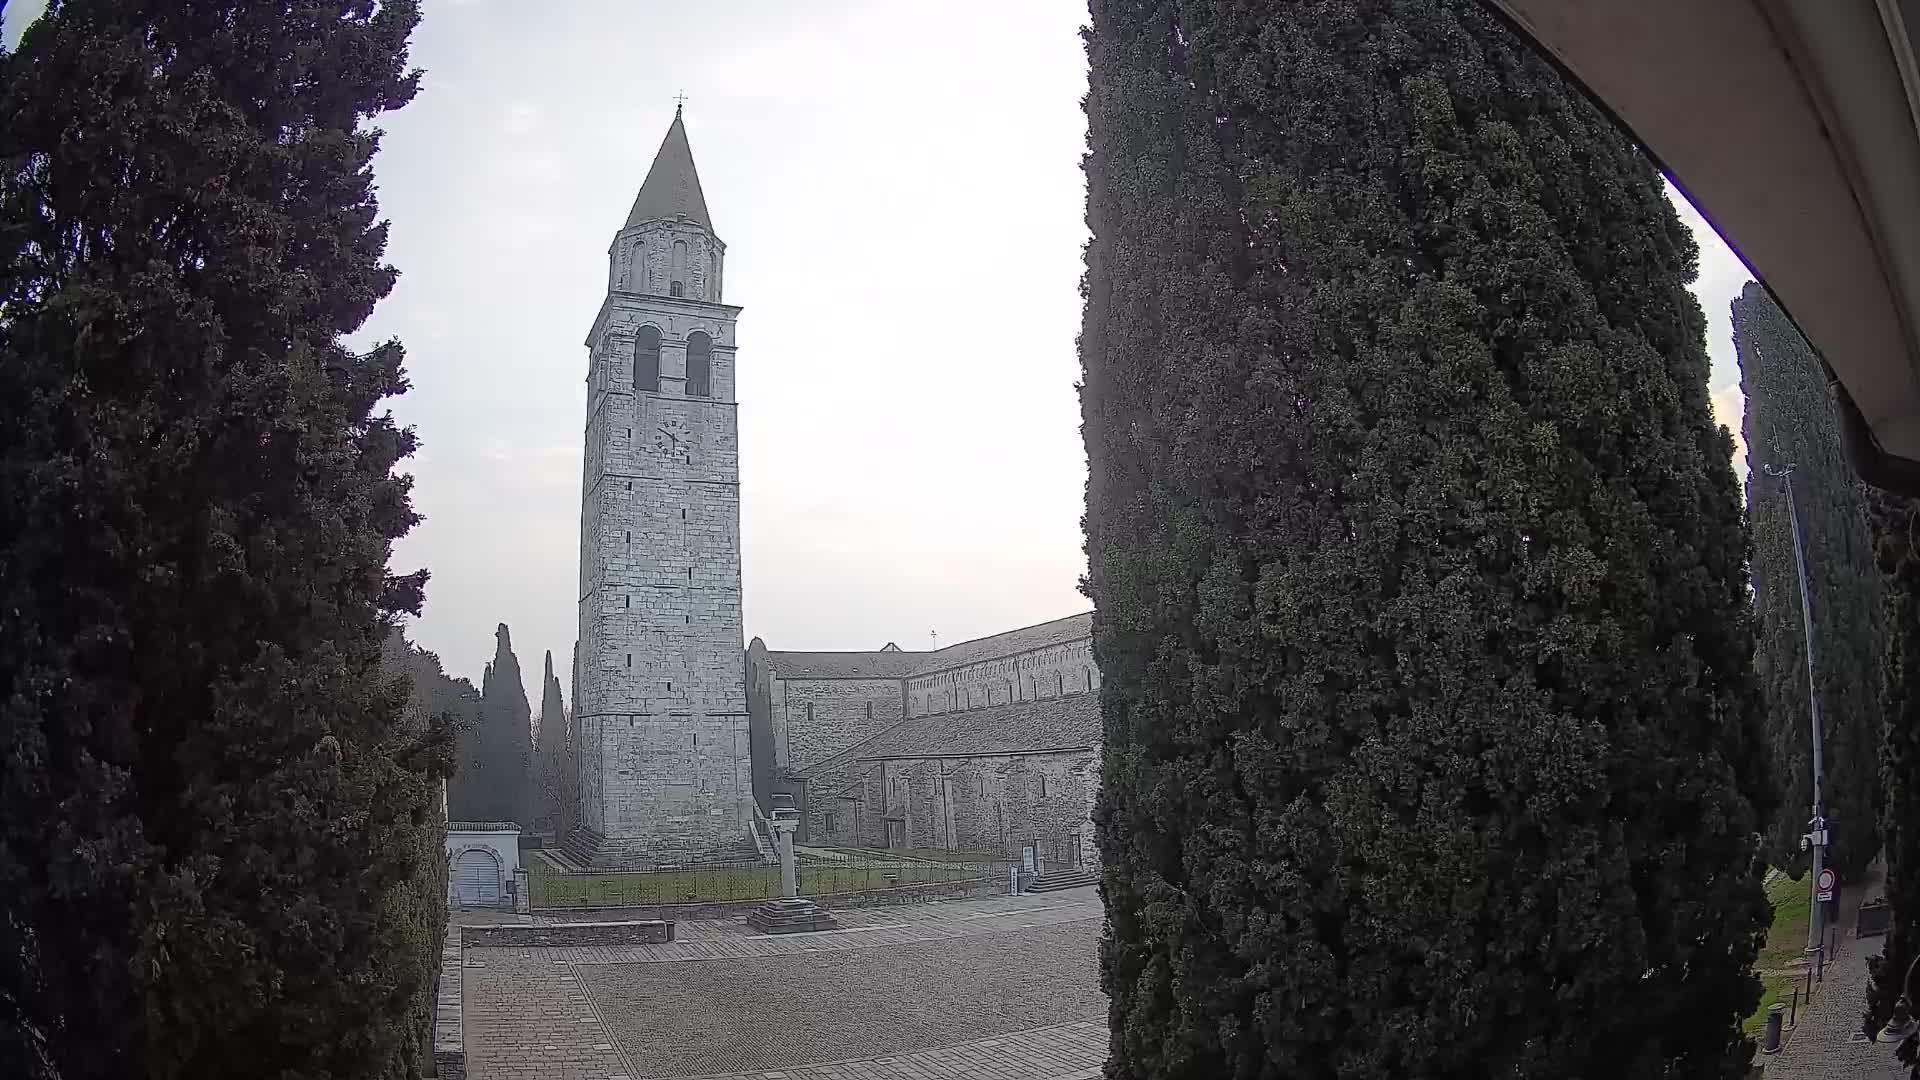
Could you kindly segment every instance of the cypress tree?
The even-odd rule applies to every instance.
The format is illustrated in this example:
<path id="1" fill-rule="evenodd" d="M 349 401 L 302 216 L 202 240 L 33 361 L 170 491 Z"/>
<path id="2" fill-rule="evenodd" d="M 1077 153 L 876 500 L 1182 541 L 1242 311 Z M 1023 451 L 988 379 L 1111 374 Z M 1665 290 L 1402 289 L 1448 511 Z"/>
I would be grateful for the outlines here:
<path id="1" fill-rule="evenodd" d="M 1666 200 L 1660 175 L 1602 116 L 1472 0 L 1094 0 L 1088 34 L 1090 153 L 1082 402 L 1090 474 L 1086 528 L 1106 740 L 1097 825 L 1109 922 L 1100 953 L 1113 1035 L 1108 1077 L 1735 1077 L 1753 1053 L 1738 1027 L 1760 990 L 1751 970 L 1766 912 L 1754 854 L 1767 790 L 1731 436 L 1711 419 L 1694 241 Z"/>
<path id="2" fill-rule="evenodd" d="M 506 623 L 496 627 L 496 653 L 484 672 L 477 720 L 468 739 L 462 741 L 454 787 L 450 793 L 451 817 L 463 821 L 514 822 L 528 828 L 532 826 L 533 762 L 531 712 Z"/>
<path id="3" fill-rule="evenodd" d="M 380 403 L 407 388 L 397 341 L 358 354 L 342 344 L 394 285 L 372 186 L 378 115 L 410 101 L 418 83 L 405 58 L 417 4 L 55 0 L 0 65 L 0 763 L 0 1074 L 9 1077 L 401 1077 L 422 1069 L 422 999 L 440 942 L 418 943 L 440 883 L 418 881 L 423 851 L 439 845 L 433 815 L 443 738 L 406 718 L 407 684 L 383 667 L 382 646 L 398 613 L 419 611 L 425 573 L 389 574 L 390 545 L 414 525 L 407 478 L 393 471 L 415 446 Z"/>
<path id="4" fill-rule="evenodd" d="M 554 672 L 553 659 L 550 651 L 545 654 L 542 705 L 539 721 L 535 754 L 536 814 L 539 821 L 557 837 L 564 836 L 572 825 L 573 809 L 578 797 L 572 762 L 572 751 L 568 731 L 568 719 L 560 684 Z"/>
<path id="5" fill-rule="evenodd" d="M 1765 730 L 1781 804 L 1767 831 L 1767 857 L 1776 867 L 1805 866 L 1799 845 L 1811 810 L 1811 755 L 1805 638 L 1790 516 L 1784 483 L 1765 469 L 1791 465 L 1812 599 L 1824 730 L 1824 794 L 1834 842 L 1828 858 L 1842 878 L 1856 877 L 1878 852 L 1879 669 L 1882 658 L 1881 588 L 1863 489 L 1843 457 L 1835 406 L 1816 355 L 1762 286 L 1750 282 L 1732 305 L 1732 321 L 1745 398 L 1744 429 L 1750 464 L 1746 496 L 1753 550 L 1751 561 L 1757 639 L 1756 666 L 1765 705 Z"/>
<path id="6" fill-rule="evenodd" d="M 1887 1022 L 1901 993 L 1907 969 L 1920 954 L 1920 508 L 1911 500 L 1877 494 L 1870 499 L 1879 568 L 1884 572 L 1884 656 L 1880 688 L 1883 725 L 1880 780 L 1885 793 L 1881 820 L 1887 865 L 1885 885 L 1894 920 L 1879 955 L 1870 957 L 1871 981 L 1863 1028 L 1872 1033 Z"/>

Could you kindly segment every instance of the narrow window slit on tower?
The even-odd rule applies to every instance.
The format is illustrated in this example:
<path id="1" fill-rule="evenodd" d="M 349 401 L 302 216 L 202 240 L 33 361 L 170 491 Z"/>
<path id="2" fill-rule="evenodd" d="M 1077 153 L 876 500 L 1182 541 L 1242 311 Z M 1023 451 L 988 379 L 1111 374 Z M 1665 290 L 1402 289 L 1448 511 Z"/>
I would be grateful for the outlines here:
<path id="1" fill-rule="evenodd" d="M 632 653 L 625 654 L 625 666 L 630 669 L 632 665 Z"/>

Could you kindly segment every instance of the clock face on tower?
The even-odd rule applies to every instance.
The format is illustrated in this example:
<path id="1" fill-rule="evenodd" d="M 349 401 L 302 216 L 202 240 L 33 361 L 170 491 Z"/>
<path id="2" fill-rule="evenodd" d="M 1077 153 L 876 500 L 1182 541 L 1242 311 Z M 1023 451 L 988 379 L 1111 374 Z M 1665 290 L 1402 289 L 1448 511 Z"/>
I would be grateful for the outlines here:
<path id="1" fill-rule="evenodd" d="M 690 460 L 690 448 L 689 432 L 685 421 L 677 417 L 667 417 L 658 422 L 652 436 L 652 445 L 655 452 L 674 460 L 685 462 Z"/>

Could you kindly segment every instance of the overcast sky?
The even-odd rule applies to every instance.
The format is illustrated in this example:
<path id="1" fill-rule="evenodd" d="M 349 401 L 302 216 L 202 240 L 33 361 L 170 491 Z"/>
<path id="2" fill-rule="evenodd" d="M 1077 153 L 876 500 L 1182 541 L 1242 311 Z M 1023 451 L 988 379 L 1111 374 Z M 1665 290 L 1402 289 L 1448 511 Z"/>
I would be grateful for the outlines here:
<path id="1" fill-rule="evenodd" d="M 388 134 L 375 169 L 401 280 L 364 335 L 403 339 L 414 388 L 394 409 L 421 434 L 414 502 L 427 520 L 397 548 L 395 567 L 432 569 L 426 609 L 411 635 L 476 684 L 498 622 L 508 622 L 534 700 L 542 651 L 551 650 L 564 682 L 575 632 L 586 334 L 603 296 L 607 251 L 684 91 L 690 141 L 716 231 L 727 244 L 725 298 L 744 307 L 738 328 L 745 633 L 779 649 L 928 648 L 1070 614 L 1089 606 L 1078 593 L 1085 462 L 1074 390 L 1084 206 L 1082 0 L 986 0 L 950 5 L 883 0 L 659 2 L 655 0 L 554 0 L 534 8 L 504 0 L 427 0 L 412 59 L 427 72 L 419 99 L 381 121 Z M 1709 321 L 1716 405 L 1737 432 L 1740 407 L 1726 311 L 1748 273 L 1684 205 L 1704 249 L 1699 294 Z M 12 2 L 9 40 L 39 4 Z"/>

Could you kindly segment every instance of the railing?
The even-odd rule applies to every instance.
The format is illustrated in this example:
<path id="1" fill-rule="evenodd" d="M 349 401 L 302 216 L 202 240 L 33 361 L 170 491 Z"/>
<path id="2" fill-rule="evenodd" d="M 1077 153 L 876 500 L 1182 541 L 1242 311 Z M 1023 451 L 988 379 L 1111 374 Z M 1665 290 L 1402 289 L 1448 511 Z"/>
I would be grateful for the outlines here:
<path id="1" fill-rule="evenodd" d="M 758 861 L 719 860 L 654 870 L 567 872 L 536 858 L 529 868 L 530 897 L 535 908 L 651 908 L 734 904 L 777 897 L 781 889 L 780 867 Z M 984 855 L 933 860 L 924 853 L 842 848 L 816 855 L 797 855 L 796 875 L 799 893 L 830 905 L 854 906 L 916 902 L 1006 889 L 1009 860 Z"/>

